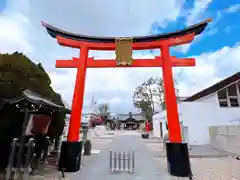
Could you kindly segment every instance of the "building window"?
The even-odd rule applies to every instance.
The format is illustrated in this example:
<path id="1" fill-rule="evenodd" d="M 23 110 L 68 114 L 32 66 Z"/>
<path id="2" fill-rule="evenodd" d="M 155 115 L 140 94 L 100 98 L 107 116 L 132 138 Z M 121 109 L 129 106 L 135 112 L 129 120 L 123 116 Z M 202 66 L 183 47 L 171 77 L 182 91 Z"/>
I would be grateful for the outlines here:
<path id="1" fill-rule="evenodd" d="M 239 105 L 238 98 L 231 98 L 230 96 L 229 100 L 231 107 L 238 107 Z"/>
<path id="2" fill-rule="evenodd" d="M 219 103 L 220 107 L 228 107 L 228 103 L 227 100 L 219 100 Z"/>
<path id="3" fill-rule="evenodd" d="M 217 92 L 220 107 L 239 107 L 240 105 L 240 81 L 238 81 L 238 82 L 231 85 Z"/>
<path id="4" fill-rule="evenodd" d="M 226 89 L 225 89 L 218 91 L 217 95 L 218 93 L 218 98 L 220 107 L 228 107 L 227 94 L 227 93 Z"/>

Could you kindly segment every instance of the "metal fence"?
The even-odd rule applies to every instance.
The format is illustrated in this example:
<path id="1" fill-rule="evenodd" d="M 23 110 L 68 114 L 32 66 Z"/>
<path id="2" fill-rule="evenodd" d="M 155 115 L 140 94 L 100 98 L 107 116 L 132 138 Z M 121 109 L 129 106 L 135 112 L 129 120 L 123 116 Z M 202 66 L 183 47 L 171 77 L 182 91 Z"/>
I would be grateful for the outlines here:
<path id="1" fill-rule="evenodd" d="M 34 157 L 33 159 L 34 154 L 35 140 L 34 138 L 30 138 L 23 146 L 23 150 L 20 155 L 21 157 L 19 161 L 19 156 L 20 143 L 18 138 L 14 138 L 11 144 L 11 150 L 9 158 L 8 166 L 6 169 L 6 180 L 15 179 L 29 179 L 29 176 L 33 169 L 36 168 L 40 162 L 44 164 L 48 155 L 49 149 L 49 141 L 50 143 L 49 137 L 46 137 L 44 146 L 42 150 L 41 157 L 38 162 L 35 160 L 37 165 L 35 165 L 36 167 L 33 167 L 33 163 Z"/>
<path id="2" fill-rule="evenodd" d="M 110 170 L 112 173 L 115 172 L 123 172 L 134 173 L 135 169 L 135 155 L 134 151 L 132 152 L 113 152 L 111 149 L 110 154 Z"/>
<path id="3" fill-rule="evenodd" d="M 31 160 L 31 156 L 33 152 L 34 144 L 34 139 L 32 138 L 30 138 L 28 142 L 25 144 L 24 145 L 24 149 L 22 157 L 23 157 L 20 163 L 20 167 L 17 167 L 17 163 L 18 159 L 17 154 L 20 146 L 18 138 L 14 138 L 11 145 L 11 149 L 8 166 L 6 172 L 6 180 L 8 180 L 12 178 L 15 179 L 19 179 L 20 175 L 22 178 L 23 179 L 27 179 L 27 178 L 29 174 L 30 164 Z"/>

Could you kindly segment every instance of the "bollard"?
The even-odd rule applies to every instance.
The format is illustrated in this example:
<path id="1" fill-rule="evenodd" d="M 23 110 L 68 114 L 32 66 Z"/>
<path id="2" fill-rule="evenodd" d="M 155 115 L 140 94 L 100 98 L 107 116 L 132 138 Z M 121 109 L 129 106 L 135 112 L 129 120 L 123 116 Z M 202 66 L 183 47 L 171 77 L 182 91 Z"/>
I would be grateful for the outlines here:
<path id="1" fill-rule="evenodd" d="M 9 159 L 9 161 L 6 174 L 6 180 L 7 180 L 11 179 L 12 173 L 13 164 L 15 159 L 16 151 L 16 149 L 18 138 L 14 138 L 11 145 L 11 151 Z"/>
<path id="2" fill-rule="evenodd" d="M 118 170 L 121 171 L 121 152 L 119 152 L 118 155 Z"/>
<path id="3" fill-rule="evenodd" d="M 110 171 L 113 172 L 112 161 L 113 161 L 112 154 L 112 150 L 110 150 Z"/>
<path id="4" fill-rule="evenodd" d="M 127 160 L 128 164 L 128 171 L 130 168 L 130 152 L 128 152 L 128 156 Z"/>
<path id="5" fill-rule="evenodd" d="M 133 173 L 135 168 L 135 155 L 133 150 L 132 155 L 132 167 L 130 173 Z"/>
<path id="6" fill-rule="evenodd" d="M 126 171 L 127 170 L 125 166 L 126 161 L 125 152 L 123 152 L 123 171 Z"/>
<path id="7" fill-rule="evenodd" d="M 113 171 L 117 171 L 117 154 L 118 153 L 114 152 L 114 167 Z"/>

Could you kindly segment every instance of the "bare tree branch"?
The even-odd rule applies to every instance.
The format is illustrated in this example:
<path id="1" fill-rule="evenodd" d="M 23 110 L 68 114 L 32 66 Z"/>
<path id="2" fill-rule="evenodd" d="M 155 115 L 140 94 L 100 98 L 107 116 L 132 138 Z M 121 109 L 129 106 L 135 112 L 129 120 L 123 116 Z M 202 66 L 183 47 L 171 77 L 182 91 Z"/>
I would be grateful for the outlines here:
<path id="1" fill-rule="evenodd" d="M 152 77 L 148 79 L 139 86 L 137 87 L 136 88 L 133 94 L 133 103 L 135 107 L 141 110 L 149 121 L 153 120 L 152 119 L 152 117 L 156 110 L 156 108 L 161 109 L 165 109 L 164 88 L 164 84 L 162 79 L 160 78 L 155 77 L 155 78 Z M 178 89 L 176 89 L 176 95 L 178 95 Z"/>
<path id="2" fill-rule="evenodd" d="M 109 109 L 109 105 L 105 103 L 101 104 L 99 104 L 98 109 L 98 113 L 100 117 L 101 117 L 104 122 L 105 122 L 110 114 Z"/>

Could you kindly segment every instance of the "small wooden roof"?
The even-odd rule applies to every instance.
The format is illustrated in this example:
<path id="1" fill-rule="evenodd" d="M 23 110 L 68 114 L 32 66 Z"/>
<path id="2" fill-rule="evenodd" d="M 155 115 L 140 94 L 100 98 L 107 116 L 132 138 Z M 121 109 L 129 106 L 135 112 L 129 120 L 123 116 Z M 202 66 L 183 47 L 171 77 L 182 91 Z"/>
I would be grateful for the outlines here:
<path id="1" fill-rule="evenodd" d="M 67 113 L 69 113 L 72 111 L 62 106 L 61 106 L 51 101 L 36 93 L 35 93 L 28 89 L 27 89 L 22 92 L 22 96 L 16 98 L 10 99 L 2 99 L 1 103 L 1 107 L 6 104 L 16 104 L 25 101 L 27 101 L 33 104 L 48 108 L 58 109 L 63 111 Z"/>

